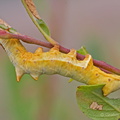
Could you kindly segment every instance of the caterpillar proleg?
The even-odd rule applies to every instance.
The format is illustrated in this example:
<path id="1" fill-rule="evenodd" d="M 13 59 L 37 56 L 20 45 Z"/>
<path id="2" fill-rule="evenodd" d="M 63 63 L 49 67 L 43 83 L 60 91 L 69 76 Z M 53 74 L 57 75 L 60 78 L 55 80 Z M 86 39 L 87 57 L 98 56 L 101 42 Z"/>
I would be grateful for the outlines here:
<path id="1" fill-rule="evenodd" d="M 71 50 L 68 54 L 61 53 L 59 50 L 59 46 L 57 45 L 56 45 L 51 49 L 47 52 L 43 52 L 42 48 L 38 48 L 34 53 L 28 52 L 18 39 L 4 39 L 0 38 L 0 44 L 3 46 L 15 68 L 16 73 L 17 81 L 19 81 L 23 74 L 30 74 L 36 81 L 40 75 L 45 74 L 51 75 L 54 74 L 59 74 L 63 76 L 68 77 L 80 82 L 90 85 L 101 84 L 105 84 L 105 86 L 103 88 L 103 94 L 106 95 L 120 88 L 120 77 L 119 75 L 111 74 L 106 73 L 102 71 L 98 68 L 93 65 L 93 61 L 91 55 L 87 54 L 84 60 L 77 60 L 76 55 L 76 50 L 72 49 Z M 0 23 L 0 24 L 4 24 L 2 23 Z"/>

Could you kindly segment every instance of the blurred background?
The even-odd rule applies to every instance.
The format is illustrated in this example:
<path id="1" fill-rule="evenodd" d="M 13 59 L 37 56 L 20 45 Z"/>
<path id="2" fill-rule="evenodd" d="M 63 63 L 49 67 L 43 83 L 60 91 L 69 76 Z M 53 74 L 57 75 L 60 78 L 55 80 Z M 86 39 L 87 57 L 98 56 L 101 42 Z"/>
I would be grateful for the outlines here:
<path id="1" fill-rule="evenodd" d="M 98 1 L 94 0 L 59 0 L 34 0 L 34 2 L 40 15 L 49 27 L 53 38 L 57 41 L 62 45 L 68 48 L 78 49 L 84 45 L 89 52 L 95 59 L 102 60 L 116 67 L 120 68 L 120 62 L 119 64 L 120 56 L 120 19 L 120 0 L 102 0 Z M 68 83 L 69 78 L 67 78 L 57 75 L 48 76 L 46 75 L 41 76 L 38 81 L 34 81 L 29 75 L 24 75 L 19 83 L 16 82 L 15 73 L 14 68 L 4 50 L 0 46 L 0 120 L 84 120 L 90 120 L 80 111 L 76 101 L 76 90 L 77 86 L 82 85 L 78 82 L 74 81 L 72 83 Z M 32 22 L 24 8 L 20 0 L 0 0 L 0 17 L 21 33 L 45 41 L 45 40 Z M 23 43 L 29 51 L 34 52 L 39 46 L 35 45 L 31 45 Z M 119 97 L 120 91 L 115 92 L 108 97 Z"/>

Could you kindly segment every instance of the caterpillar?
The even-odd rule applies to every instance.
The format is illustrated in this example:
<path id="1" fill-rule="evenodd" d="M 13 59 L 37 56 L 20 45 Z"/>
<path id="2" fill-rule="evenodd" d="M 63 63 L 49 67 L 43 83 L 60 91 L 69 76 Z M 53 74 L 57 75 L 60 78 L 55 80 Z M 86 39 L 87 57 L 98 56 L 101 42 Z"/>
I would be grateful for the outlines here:
<path id="1" fill-rule="evenodd" d="M 0 43 L 3 47 L 8 55 L 10 60 L 13 64 L 15 67 L 17 81 L 21 81 L 20 80 L 24 73 L 29 74 L 36 80 L 37 80 L 40 75 L 45 74 L 49 75 L 56 74 L 57 74 L 74 79 L 74 80 L 90 85 L 101 84 L 105 84 L 105 85 L 102 90 L 103 90 L 104 97 L 105 96 L 116 90 L 120 88 L 120 76 L 118 75 L 105 73 L 105 72 L 101 70 L 97 67 L 93 65 L 93 60 L 91 55 L 87 54 L 84 60 L 77 60 L 76 55 L 76 51 L 75 49 L 71 49 L 71 51 L 67 54 L 62 53 L 59 51 L 59 47 L 60 46 L 56 45 L 47 52 L 43 52 L 42 48 L 39 48 L 33 53 L 27 51 L 20 41 L 20 40 L 13 38 L 15 39 L 4 39 L 0 38 Z M 3 24 L 3 21 L 0 21 L 0 24 Z M 11 27 L 9 26 L 8 26 L 9 28 Z"/>

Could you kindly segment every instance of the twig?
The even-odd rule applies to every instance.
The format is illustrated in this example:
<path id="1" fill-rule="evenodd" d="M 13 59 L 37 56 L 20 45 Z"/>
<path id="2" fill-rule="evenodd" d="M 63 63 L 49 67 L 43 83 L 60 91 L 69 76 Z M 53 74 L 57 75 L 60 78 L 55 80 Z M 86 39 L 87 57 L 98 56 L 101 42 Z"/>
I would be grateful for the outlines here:
<path id="1" fill-rule="evenodd" d="M 41 18 L 38 13 L 34 4 L 32 0 L 21 0 L 29 16 L 38 29 L 40 31 L 47 41 L 54 45 L 57 44 L 59 44 L 50 36 L 50 32 L 47 26 L 43 20 Z"/>

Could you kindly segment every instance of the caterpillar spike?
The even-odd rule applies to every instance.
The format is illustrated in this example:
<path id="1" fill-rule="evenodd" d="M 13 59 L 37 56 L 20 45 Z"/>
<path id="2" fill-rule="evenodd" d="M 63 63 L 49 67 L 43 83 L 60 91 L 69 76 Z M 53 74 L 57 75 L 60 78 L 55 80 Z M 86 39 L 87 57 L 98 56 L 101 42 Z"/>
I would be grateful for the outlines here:
<path id="1" fill-rule="evenodd" d="M 39 77 L 39 73 L 30 73 L 31 77 L 35 80 L 38 80 Z"/>
<path id="2" fill-rule="evenodd" d="M 75 49 L 71 49 L 69 53 L 68 52 L 66 60 L 68 60 L 68 62 L 72 61 L 76 61 L 76 50 Z"/>
<path id="3" fill-rule="evenodd" d="M 43 48 L 38 48 L 37 50 L 36 48 L 35 54 L 41 54 L 43 52 Z"/>
<path id="4" fill-rule="evenodd" d="M 24 71 L 18 67 L 15 67 L 16 74 L 16 78 L 18 82 L 19 82 L 24 73 Z"/>
<path id="5" fill-rule="evenodd" d="M 75 58 L 76 60 L 76 50 L 75 49 L 71 49 L 69 53 L 67 55 L 72 58 Z"/>
<path id="6" fill-rule="evenodd" d="M 54 47 L 50 49 L 50 52 L 58 52 L 59 50 L 59 45 L 55 45 Z"/>
<path id="7" fill-rule="evenodd" d="M 84 65 L 84 68 L 89 68 L 87 67 L 93 66 L 93 62 L 92 57 L 91 55 L 87 54 L 85 58 L 83 63 L 84 63 L 83 67 Z"/>

